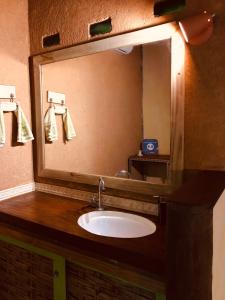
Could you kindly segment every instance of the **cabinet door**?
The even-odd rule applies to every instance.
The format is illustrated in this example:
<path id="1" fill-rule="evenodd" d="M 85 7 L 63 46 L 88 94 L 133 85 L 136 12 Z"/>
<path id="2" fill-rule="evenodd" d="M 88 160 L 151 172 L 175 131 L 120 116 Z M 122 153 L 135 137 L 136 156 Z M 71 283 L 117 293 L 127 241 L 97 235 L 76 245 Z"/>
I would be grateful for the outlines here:
<path id="1" fill-rule="evenodd" d="M 29 299 L 42 300 L 53 300 L 53 263 L 50 259 L 28 251 L 24 249 L 0 240 L 0 299 L 9 300 L 24 300 Z"/>
<path id="2" fill-rule="evenodd" d="M 72 263 L 66 263 L 67 300 L 153 300 L 160 299 L 154 294 L 150 292 L 139 287 L 132 286 L 130 284 L 117 279 L 98 272 L 77 265 Z"/>
<path id="3" fill-rule="evenodd" d="M 55 254 L 11 238 L 10 237 L 0 236 L 0 300 L 66 300 L 65 289 L 65 259 Z"/>

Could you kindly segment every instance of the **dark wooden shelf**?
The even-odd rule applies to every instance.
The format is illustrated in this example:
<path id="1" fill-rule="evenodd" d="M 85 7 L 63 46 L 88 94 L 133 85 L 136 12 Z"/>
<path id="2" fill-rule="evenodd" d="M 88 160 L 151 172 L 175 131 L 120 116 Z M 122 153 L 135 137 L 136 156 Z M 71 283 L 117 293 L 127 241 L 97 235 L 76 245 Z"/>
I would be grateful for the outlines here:
<path id="1" fill-rule="evenodd" d="M 128 172 L 134 176 L 133 174 L 134 168 L 140 175 L 137 176 L 142 176 L 142 180 L 145 180 L 146 176 L 153 177 L 161 177 L 164 183 L 169 177 L 169 173 L 170 155 L 165 155 L 155 154 L 153 155 L 142 155 L 144 156 L 133 155 L 128 158 Z"/>
<path id="2" fill-rule="evenodd" d="M 129 157 L 129 160 L 134 161 L 143 161 L 143 162 L 147 161 L 152 162 L 169 163 L 170 159 L 170 155 L 165 155 L 155 154 L 153 155 L 145 155 L 141 156 L 135 155 Z"/>

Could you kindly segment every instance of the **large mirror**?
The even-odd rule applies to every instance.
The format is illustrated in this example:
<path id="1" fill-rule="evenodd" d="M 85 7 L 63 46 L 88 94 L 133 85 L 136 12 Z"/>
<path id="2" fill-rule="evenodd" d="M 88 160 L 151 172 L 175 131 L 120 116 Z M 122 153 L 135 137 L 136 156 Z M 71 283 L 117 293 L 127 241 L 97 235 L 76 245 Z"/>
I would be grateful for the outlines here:
<path id="1" fill-rule="evenodd" d="M 63 180 L 67 182 L 96 185 L 99 176 L 103 176 L 110 188 L 138 193 L 151 194 L 155 191 L 159 194 L 167 193 L 171 188 L 179 183 L 183 166 L 183 92 L 182 87 L 183 69 L 181 48 L 181 42 L 175 31 L 175 24 L 166 24 L 111 38 L 45 54 L 33 58 L 33 69 L 37 142 L 36 140 L 37 165 L 36 180 L 50 179 Z M 51 137 L 52 132 L 46 131 L 46 125 L 50 123 L 57 131 L 56 136 Z M 61 93 L 66 101 L 61 105 L 59 99 L 55 101 L 53 93 Z M 69 117 L 72 130 L 66 122 L 67 113 Z M 54 110 L 54 121 L 49 117 Z"/>

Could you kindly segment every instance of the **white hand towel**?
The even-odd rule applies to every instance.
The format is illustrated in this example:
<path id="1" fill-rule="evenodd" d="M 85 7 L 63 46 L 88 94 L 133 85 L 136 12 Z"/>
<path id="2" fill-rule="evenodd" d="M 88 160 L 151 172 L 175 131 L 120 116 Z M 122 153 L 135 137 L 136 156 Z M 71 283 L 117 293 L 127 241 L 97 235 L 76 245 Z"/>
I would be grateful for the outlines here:
<path id="1" fill-rule="evenodd" d="M 72 121 L 68 108 L 66 106 L 65 111 L 65 113 L 63 115 L 63 119 L 64 127 L 66 135 L 66 139 L 69 140 L 71 140 L 74 136 L 75 138 L 76 134 Z"/>
<path id="2" fill-rule="evenodd" d="M 17 142 L 21 143 L 25 143 L 34 139 L 33 135 L 28 122 L 20 106 L 21 105 L 17 105 L 17 110 L 16 108 L 15 114 L 17 118 L 18 129 L 17 138 Z"/>
<path id="3" fill-rule="evenodd" d="M 58 138 L 57 126 L 56 122 L 55 113 L 55 108 L 50 106 L 45 115 L 44 121 L 44 125 L 46 140 L 50 142 L 53 142 L 57 140 Z"/>
<path id="4" fill-rule="evenodd" d="M 4 115 L 3 109 L 1 105 L 0 106 L 0 147 L 3 147 L 5 143 L 6 137 L 5 130 Z"/>

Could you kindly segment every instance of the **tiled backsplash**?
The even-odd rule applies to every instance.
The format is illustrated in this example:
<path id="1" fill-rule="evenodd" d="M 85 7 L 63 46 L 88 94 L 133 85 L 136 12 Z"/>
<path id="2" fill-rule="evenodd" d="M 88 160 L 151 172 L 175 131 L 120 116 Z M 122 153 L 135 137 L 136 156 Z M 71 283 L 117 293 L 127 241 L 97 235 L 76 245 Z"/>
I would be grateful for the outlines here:
<path id="1" fill-rule="evenodd" d="M 156 204 L 146 202 L 142 201 L 132 200 L 134 199 L 121 198 L 107 195 L 103 195 L 103 205 L 107 205 L 113 207 L 119 208 L 136 212 L 148 214 L 158 216 L 158 205 Z M 84 201 L 90 201 L 92 198 L 94 194 L 90 192 L 73 189 L 59 186 L 52 185 L 41 183 L 35 183 L 36 189 L 37 191 L 54 194 L 57 195 L 76 199 Z"/>

